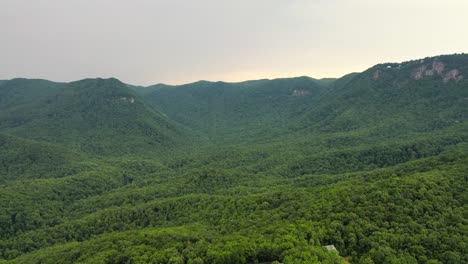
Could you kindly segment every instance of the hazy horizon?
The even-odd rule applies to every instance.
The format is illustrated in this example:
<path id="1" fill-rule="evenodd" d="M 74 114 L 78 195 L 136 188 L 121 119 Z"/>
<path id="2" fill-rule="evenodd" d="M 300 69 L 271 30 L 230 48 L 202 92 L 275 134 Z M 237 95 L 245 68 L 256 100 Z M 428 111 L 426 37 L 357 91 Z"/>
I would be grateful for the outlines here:
<path id="1" fill-rule="evenodd" d="M 250 80 L 308 76 L 314 78 L 336 78 L 352 72 L 360 72 L 378 63 L 398 62 L 444 54 L 463 53 L 468 45 L 468 38 L 464 32 L 464 26 L 468 24 L 468 2 L 461 0 L 450 0 L 442 2 L 433 0 L 397 1 L 388 2 L 365 0 L 348 1 L 344 0 L 295 0 L 291 1 L 267 0 L 226 2 L 207 0 L 192 2 L 139 0 L 130 2 L 118 0 L 80 1 L 39 0 L 34 2 L 23 0 L 5 0 L 0 2 L 0 31 L 2 38 L 0 45 L 0 79 L 25 78 L 38 78 L 61 82 L 68 82 L 88 78 L 116 78 L 126 83 L 145 86 L 160 83 L 175 85 L 195 82 L 200 80 L 234 82 Z"/>

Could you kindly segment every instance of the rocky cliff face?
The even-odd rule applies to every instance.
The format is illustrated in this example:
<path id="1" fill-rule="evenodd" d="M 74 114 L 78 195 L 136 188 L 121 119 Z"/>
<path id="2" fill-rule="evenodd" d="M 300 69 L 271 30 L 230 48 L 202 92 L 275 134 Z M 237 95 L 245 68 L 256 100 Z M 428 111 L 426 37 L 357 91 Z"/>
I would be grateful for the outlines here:
<path id="1" fill-rule="evenodd" d="M 380 80 L 385 77 L 397 76 L 401 79 L 421 80 L 427 78 L 438 78 L 445 83 L 452 81 L 458 82 L 464 79 L 466 74 L 466 67 L 457 60 L 453 61 L 455 57 L 463 61 L 468 55 L 449 55 L 447 56 L 441 56 L 423 59 L 421 60 L 398 63 L 381 64 L 371 68 L 372 70 L 371 75 L 373 80 Z"/>

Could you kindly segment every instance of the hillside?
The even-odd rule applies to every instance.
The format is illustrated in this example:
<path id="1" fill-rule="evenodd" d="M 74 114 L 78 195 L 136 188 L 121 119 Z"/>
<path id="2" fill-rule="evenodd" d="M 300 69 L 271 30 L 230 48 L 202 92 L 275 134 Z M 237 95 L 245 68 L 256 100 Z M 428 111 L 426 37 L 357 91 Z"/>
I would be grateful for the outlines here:
<path id="1" fill-rule="evenodd" d="M 288 121 L 299 115 L 311 104 L 315 104 L 326 89 L 328 82 L 321 81 L 306 77 L 299 78 L 249 81 L 240 83 L 208 82 L 202 81 L 196 83 L 178 86 L 157 85 L 148 87 L 142 87 L 134 89 L 170 118 L 199 133 L 217 143 L 238 143 L 264 140 L 284 133 L 293 123 Z"/>
<path id="2" fill-rule="evenodd" d="M 172 119 L 195 131 L 199 131 L 214 141 L 241 143 L 270 140 L 291 134 L 295 137 L 321 133 L 325 135 L 342 132 L 370 133 L 374 136 L 382 136 L 399 137 L 407 133 L 423 133 L 460 125 L 468 116 L 466 80 L 464 76 L 468 76 L 468 55 L 448 55 L 401 63 L 389 63 L 377 65 L 362 73 L 347 75 L 341 78 L 322 81 L 304 77 L 288 79 L 250 81 L 241 83 L 201 82 L 178 86 L 159 85 L 134 88 L 138 93 Z"/>
<path id="3" fill-rule="evenodd" d="M 454 55 L 450 56 L 442 56 L 401 63 L 389 63 L 377 65 L 360 74 L 355 75 L 339 83 L 335 87 L 321 102 L 320 107 L 313 107 L 309 113 L 305 113 L 306 119 L 304 126 L 313 122 L 317 124 L 314 128 L 327 132 L 348 131 L 378 126 L 385 130 L 391 130 L 397 128 L 395 133 L 405 132 L 426 132 L 454 126 L 467 119 L 468 113 L 466 81 L 468 74 L 468 55 Z"/>
<path id="4" fill-rule="evenodd" d="M 287 263 L 406 263 L 413 264 L 468 263 L 468 202 L 466 178 L 468 168 L 468 54 L 439 56 L 400 63 L 379 64 L 361 73 L 353 73 L 337 79 L 316 79 L 305 77 L 232 83 L 202 81 L 179 86 L 159 85 L 141 87 L 124 84 L 115 79 L 90 79 L 69 83 L 56 83 L 43 80 L 14 79 L 0 82 L 0 263 Z M 326 245 L 334 245 L 337 251 L 326 250 Z"/>
<path id="5" fill-rule="evenodd" d="M 79 151 L 102 154 L 119 153 L 129 153 L 173 146 L 180 137 L 181 132 L 175 125 L 156 110 L 150 107 L 135 93 L 128 89 L 126 85 L 115 79 L 89 79 L 66 84 L 62 84 L 39 80 L 16 79 L 3 83 L 0 87 L 0 106 L 2 110 L 0 114 L 0 132 L 9 134 L 24 138 L 65 145 Z"/>
<path id="6" fill-rule="evenodd" d="M 0 176 L 1 174 L 0 183 L 11 181 L 34 178 L 46 178 L 57 177 L 73 173 L 80 169 L 81 165 L 74 164 L 75 162 L 83 161 L 85 157 L 80 153 L 74 152 L 64 147 L 56 146 L 48 143 L 22 139 L 10 136 L 0 134 Z"/>

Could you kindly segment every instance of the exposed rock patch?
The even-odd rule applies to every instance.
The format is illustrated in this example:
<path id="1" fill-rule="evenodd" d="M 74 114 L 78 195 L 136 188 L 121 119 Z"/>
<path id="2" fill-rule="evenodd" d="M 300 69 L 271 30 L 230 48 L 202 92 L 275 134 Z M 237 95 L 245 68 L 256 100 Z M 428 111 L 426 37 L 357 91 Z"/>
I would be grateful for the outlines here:
<path id="1" fill-rule="evenodd" d="M 432 69 L 436 72 L 437 72 L 438 75 L 441 75 L 443 72 L 445 68 L 445 64 L 442 62 L 435 60 L 432 65 Z"/>
<path id="2" fill-rule="evenodd" d="M 445 82 L 447 82 L 451 80 L 458 81 L 460 81 L 463 77 L 460 73 L 458 69 L 455 69 L 451 70 L 444 75 L 443 80 Z"/>
<path id="3" fill-rule="evenodd" d="M 373 75 L 373 79 L 376 80 L 380 78 L 381 72 L 382 71 L 378 70 L 374 72 Z"/>
<path id="4" fill-rule="evenodd" d="M 304 90 L 297 89 L 293 90 L 292 96 L 299 97 L 305 96 L 309 94 L 309 92 L 305 90 Z"/>
<path id="5" fill-rule="evenodd" d="M 132 97 L 128 98 L 126 97 L 123 97 L 119 98 L 119 100 L 127 103 L 133 104 L 135 101 L 136 100 Z"/>
<path id="6" fill-rule="evenodd" d="M 413 79 L 418 80 L 422 78 L 427 68 L 427 67 L 428 66 L 424 65 L 422 66 L 421 66 L 417 68 L 412 71 L 411 76 Z"/>
<path id="7" fill-rule="evenodd" d="M 459 70 L 457 69 L 453 69 L 447 72 L 446 71 L 446 64 L 443 62 L 437 60 L 433 60 L 432 64 L 428 64 L 420 66 L 412 70 L 411 74 L 411 78 L 416 80 L 420 80 L 421 79 L 425 76 L 433 76 L 437 74 L 437 75 L 442 77 L 443 81 L 446 82 L 451 81 L 449 80 L 459 81 L 463 79 L 463 75 L 461 75 Z M 423 63 L 423 61 L 420 62 Z"/>
<path id="8" fill-rule="evenodd" d="M 426 70 L 424 74 L 424 75 L 429 76 L 433 76 L 434 74 L 434 70 Z"/>

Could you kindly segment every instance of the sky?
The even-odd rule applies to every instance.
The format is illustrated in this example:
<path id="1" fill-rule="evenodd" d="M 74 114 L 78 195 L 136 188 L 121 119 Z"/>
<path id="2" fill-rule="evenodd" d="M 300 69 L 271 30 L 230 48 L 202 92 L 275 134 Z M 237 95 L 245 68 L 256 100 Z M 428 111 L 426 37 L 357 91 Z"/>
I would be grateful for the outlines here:
<path id="1" fill-rule="evenodd" d="M 217 0 L 0 0 L 0 79 L 9 79 L 18 77 L 37 78 L 68 82 L 85 78 L 114 77 L 124 82 L 137 85 L 149 85 L 159 83 L 180 84 L 203 80 L 232 82 L 255 79 L 303 76 L 318 78 L 329 77 L 339 77 L 351 72 L 362 71 L 378 63 L 403 61 L 444 54 L 468 52 L 468 1 L 462 0 Z"/>

